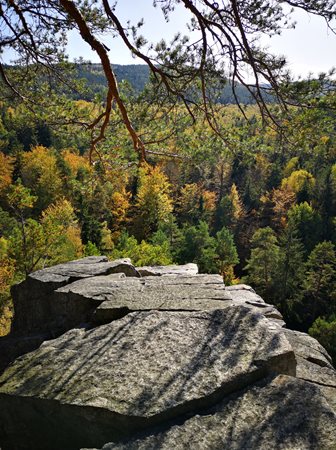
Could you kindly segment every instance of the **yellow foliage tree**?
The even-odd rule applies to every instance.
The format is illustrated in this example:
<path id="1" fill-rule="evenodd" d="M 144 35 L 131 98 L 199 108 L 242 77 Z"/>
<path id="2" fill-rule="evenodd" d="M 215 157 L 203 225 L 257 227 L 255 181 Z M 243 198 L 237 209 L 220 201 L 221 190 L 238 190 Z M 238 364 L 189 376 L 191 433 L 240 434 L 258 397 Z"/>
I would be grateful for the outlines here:
<path id="1" fill-rule="evenodd" d="M 8 156 L 7 157 L 4 153 L 0 152 L 0 169 L 1 167 L 0 174 L 0 196 L 3 196 L 12 182 L 13 164 L 14 161 L 12 157 Z"/>
<path id="2" fill-rule="evenodd" d="M 315 185 L 315 179 L 312 174 L 307 171 L 303 169 L 299 169 L 292 172 L 288 177 L 283 179 L 281 185 L 282 189 L 292 190 L 296 194 L 297 198 L 304 192 L 308 195 L 310 194 Z M 306 198 L 303 199 L 306 200 Z"/>
<path id="3" fill-rule="evenodd" d="M 17 262 L 17 267 L 19 275 L 27 275 L 31 272 L 38 269 L 55 264 L 78 258 L 82 255 L 82 243 L 80 237 L 80 229 L 77 224 L 76 219 L 72 205 L 66 199 L 60 199 L 43 211 L 40 223 L 36 220 L 29 218 L 20 217 L 19 226 L 14 230 L 10 239 L 10 252 Z"/>
<path id="4" fill-rule="evenodd" d="M 112 204 L 113 226 L 113 230 L 115 231 L 119 230 L 121 225 L 126 222 L 127 218 L 127 214 L 130 207 L 130 193 L 126 191 L 126 187 L 121 187 L 120 191 L 117 191 L 112 194 Z"/>
<path id="5" fill-rule="evenodd" d="M 143 164 L 139 169 L 138 181 L 139 185 L 136 201 L 136 207 L 138 214 L 139 220 L 137 224 L 137 234 L 142 237 L 146 237 L 151 232 L 156 231 L 157 228 L 160 222 L 167 222 L 173 209 L 172 200 L 170 196 L 170 184 L 165 174 L 164 174 L 159 166 L 153 167 L 148 164 Z"/>
<path id="6" fill-rule="evenodd" d="M 38 197 L 36 204 L 37 209 L 42 210 L 57 200 L 57 198 L 61 195 L 62 187 L 62 182 L 55 155 L 53 151 L 42 146 L 37 146 L 30 151 L 23 154 L 21 171 L 23 184 L 32 190 L 32 193 Z"/>
<path id="7" fill-rule="evenodd" d="M 62 198 L 55 203 L 49 206 L 42 214 L 41 224 L 43 228 L 45 239 L 46 253 L 45 258 L 48 258 L 48 265 L 64 262 L 81 257 L 83 253 L 83 247 L 80 235 L 80 229 L 77 222 L 72 205 L 68 200 Z"/>
<path id="8" fill-rule="evenodd" d="M 0 237 L 0 336 L 7 334 L 10 330 L 10 326 L 12 315 L 12 309 L 10 299 L 10 287 L 13 281 L 15 270 L 15 264 L 14 260 L 8 257 L 8 241 L 4 237 Z"/>
<path id="9" fill-rule="evenodd" d="M 88 171 L 92 171 L 92 167 L 91 167 L 87 158 L 79 155 L 78 153 L 71 149 L 66 149 L 61 152 L 61 154 L 67 166 L 70 170 L 72 177 L 76 177 L 80 169 L 84 169 Z"/>
<path id="10" fill-rule="evenodd" d="M 229 197 L 231 201 L 232 205 L 232 218 L 234 222 L 238 222 L 244 215 L 244 211 L 243 204 L 241 200 L 238 192 L 236 184 L 232 184 L 230 191 Z"/>

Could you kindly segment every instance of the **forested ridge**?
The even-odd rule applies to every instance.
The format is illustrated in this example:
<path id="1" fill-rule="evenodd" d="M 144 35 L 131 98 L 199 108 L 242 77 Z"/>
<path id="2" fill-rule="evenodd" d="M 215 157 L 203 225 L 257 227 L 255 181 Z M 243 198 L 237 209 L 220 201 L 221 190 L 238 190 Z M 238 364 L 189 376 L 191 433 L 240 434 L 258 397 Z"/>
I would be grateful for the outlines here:
<path id="1" fill-rule="evenodd" d="M 93 101 L 95 95 L 102 95 L 106 94 L 107 84 L 103 69 L 101 64 L 83 63 L 74 64 L 74 69 L 78 79 L 83 79 L 87 82 L 88 92 L 84 99 Z M 149 66 L 143 64 L 131 65 L 122 65 L 114 64 L 113 69 L 117 79 L 120 82 L 128 82 L 134 91 L 138 93 L 142 92 L 149 80 L 150 74 Z M 232 83 L 228 82 L 219 91 L 217 101 L 222 104 L 236 104 L 236 100 L 232 88 Z M 241 104 L 255 104 L 255 100 L 251 95 L 246 87 L 240 83 L 236 83 L 235 88 L 235 93 L 238 99 Z M 272 95 L 267 96 L 269 101 L 272 101 Z"/>
<path id="2" fill-rule="evenodd" d="M 156 136 L 156 145 L 147 153 L 147 161 L 139 164 L 131 148 L 127 134 L 116 112 L 112 122 L 113 130 L 93 165 L 88 162 L 89 135 L 86 129 L 76 127 L 73 121 L 58 120 L 59 105 L 51 105 L 47 112 L 37 114 L 22 104 L 3 101 L 1 105 L 0 140 L 0 248 L 1 332 L 7 332 L 11 316 L 10 285 L 22 279 L 32 271 L 58 263 L 89 255 L 104 254 L 111 258 L 130 257 L 135 265 L 197 262 L 201 272 L 222 274 L 227 284 L 242 282 L 250 283 L 262 297 L 279 308 L 289 326 L 304 331 L 310 330 L 335 357 L 336 314 L 336 164 L 335 93 L 331 90 L 328 94 L 316 99 L 316 108 L 293 108 L 290 121 L 275 105 L 272 110 L 279 126 L 264 123 L 256 106 L 245 107 L 246 121 L 236 106 L 224 107 L 217 105 L 216 117 L 222 128 L 222 136 L 214 134 L 205 118 L 200 118 L 194 123 L 179 105 L 152 104 L 150 87 L 139 95 L 126 82 L 123 86 L 124 99 L 143 135 Z M 91 116 L 96 107 L 91 101 L 66 99 L 67 115 L 79 110 L 83 123 Z M 160 128 L 156 119 L 164 115 L 165 129 Z"/>
<path id="3" fill-rule="evenodd" d="M 107 91 L 107 81 L 101 64 L 97 63 L 83 62 L 80 61 L 76 63 L 69 63 L 67 68 L 71 71 L 74 81 L 80 82 L 84 82 L 86 90 L 75 90 L 69 94 L 63 86 L 58 89 L 59 94 L 65 93 L 73 99 L 78 100 L 94 101 L 97 98 L 105 98 Z M 123 65 L 117 64 L 113 64 L 113 68 L 117 81 L 122 84 L 128 84 L 135 94 L 139 94 L 144 91 L 150 79 L 150 71 L 148 66 L 143 64 Z M 235 83 L 235 92 L 233 92 L 232 83 L 228 79 L 218 90 L 215 98 L 218 103 L 227 105 L 232 104 L 236 104 L 236 99 L 243 105 L 255 104 L 256 101 L 246 87 L 239 83 Z M 5 69 L 13 72 L 20 71 L 20 66 L 5 65 Z M 264 94 L 269 102 L 273 102 L 274 100 L 271 94 Z M 43 83 L 44 79 L 42 75 L 39 83 Z M 2 82 L 0 78 L 0 86 Z"/>

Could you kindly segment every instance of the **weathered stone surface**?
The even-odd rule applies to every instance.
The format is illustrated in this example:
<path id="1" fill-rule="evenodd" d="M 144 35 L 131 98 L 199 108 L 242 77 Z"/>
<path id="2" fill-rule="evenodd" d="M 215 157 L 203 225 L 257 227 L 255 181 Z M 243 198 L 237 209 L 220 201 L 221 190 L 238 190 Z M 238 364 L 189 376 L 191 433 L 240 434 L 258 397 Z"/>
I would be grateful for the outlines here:
<path id="1" fill-rule="evenodd" d="M 327 366 L 322 367 L 301 357 L 296 355 L 297 365 L 297 371 L 296 376 L 301 379 L 315 383 L 335 388 L 335 394 L 336 392 L 336 372 L 334 368 Z"/>
<path id="2" fill-rule="evenodd" d="M 174 275 L 174 276 L 178 275 L 180 276 L 184 275 L 191 276 L 198 274 L 198 269 L 197 265 L 193 263 L 188 263 L 190 264 L 180 265 L 156 266 L 147 266 L 137 267 L 138 272 L 144 277 L 147 276 L 169 276 Z"/>
<path id="3" fill-rule="evenodd" d="M 128 258 L 109 262 L 105 256 L 93 256 L 37 271 L 29 275 L 25 281 L 13 286 L 12 291 L 15 313 L 10 335 L 0 338 L 0 373 L 14 359 L 18 356 L 34 349 L 44 340 L 52 338 L 72 328 L 88 321 L 99 302 L 87 298 L 83 300 L 64 298 L 55 300 L 54 293 L 56 289 L 76 280 L 83 280 L 101 275 L 114 274 L 110 275 L 110 279 L 119 279 L 126 276 L 140 276 Z"/>
<path id="4" fill-rule="evenodd" d="M 307 334 L 297 331 L 286 329 L 283 330 L 294 351 L 296 355 L 301 357 L 322 367 L 326 367 L 333 368 L 332 361 L 330 356 L 321 344 L 315 339 Z"/>
<path id="5" fill-rule="evenodd" d="M 230 294 L 232 298 L 235 302 L 239 302 L 240 304 L 244 304 L 254 306 L 260 309 L 264 309 L 263 314 L 271 318 L 282 320 L 283 318 L 279 311 L 272 305 L 266 304 L 264 300 L 252 290 L 250 290 L 245 287 L 241 289 L 238 289 L 239 285 L 237 285 L 235 289 L 229 289 L 232 287 L 226 287 L 226 289 Z"/>
<path id="6" fill-rule="evenodd" d="M 3 371 L 10 363 L 12 361 L 19 356 L 37 348 L 42 342 L 53 337 L 48 333 L 40 334 L 42 333 L 25 336 L 5 336 L 0 338 L 0 375 Z"/>
<path id="7" fill-rule="evenodd" d="M 98 302 L 93 315 L 93 319 L 96 324 L 103 324 L 119 318 L 132 311 L 147 310 L 172 310 L 187 311 L 223 309 L 237 305 L 241 305 L 249 308 L 254 312 L 259 312 L 269 319 L 274 319 L 273 323 L 281 327 L 284 323 L 281 315 L 274 306 L 266 304 L 262 299 L 254 302 L 250 299 L 259 296 L 245 289 L 231 291 L 224 286 L 222 278 L 218 275 L 179 276 L 159 277 L 148 276 L 140 279 L 126 279 L 116 280 L 103 276 L 78 281 L 56 290 L 54 296 L 58 304 L 66 302 L 73 303 L 81 300 L 85 301 Z"/>
<path id="8" fill-rule="evenodd" d="M 226 286 L 226 289 L 230 291 L 242 290 L 246 290 L 249 291 L 253 293 L 255 293 L 254 289 L 250 286 L 245 284 L 235 284 L 237 285 Z M 259 298 L 261 298 L 260 296 Z"/>
<path id="9" fill-rule="evenodd" d="M 335 413 L 336 411 L 336 389 L 335 387 L 331 387 L 324 385 L 318 385 L 327 402 L 333 410 Z"/>
<path id="10" fill-rule="evenodd" d="M 231 296 L 225 289 L 222 279 L 218 276 L 201 275 L 197 276 L 146 277 L 139 279 L 112 280 L 108 277 L 96 277 L 75 282 L 55 291 L 55 297 L 58 302 L 65 302 L 68 298 L 69 302 L 78 301 L 81 297 L 84 302 L 88 299 L 102 303 L 95 308 L 94 319 L 95 323 L 106 323 L 122 316 L 132 311 L 147 310 L 200 310 L 223 309 L 232 305 Z"/>
<path id="11" fill-rule="evenodd" d="M 297 331 L 284 329 L 283 330 L 295 353 L 297 364 L 297 377 L 304 380 L 318 385 L 322 393 L 331 407 L 332 407 L 336 413 L 336 372 L 331 363 L 331 358 L 325 349 L 321 346 L 317 340 L 306 334 Z"/>
<path id="12" fill-rule="evenodd" d="M 121 319 L 89 331 L 74 329 L 52 341 L 47 341 L 37 350 L 16 360 L 0 377 L 0 439 L 5 450 L 9 441 L 22 449 L 27 441 L 35 449 L 73 449 L 88 446 L 102 445 L 106 442 L 128 436 L 136 431 L 188 412 L 213 405 L 227 395 L 261 379 L 271 373 L 282 373 L 294 375 L 296 363 L 293 352 L 282 332 L 271 327 L 267 319 L 242 307 L 232 307 L 222 311 L 200 312 L 164 312 L 157 311 L 132 313 Z M 92 427 L 87 426 L 90 421 L 94 422 Z"/>
<path id="13" fill-rule="evenodd" d="M 110 261 L 104 256 L 92 256 L 61 264 L 37 271 L 29 275 L 29 278 L 45 283 L 55 280 L 57 283 L 61 278 L 66 281 L 91 277 L 116 273 L 123 273 L 127 276 L 139 276 L 138 272 L 136 271 L 129 258 L 120 259 L 118 260 Z"/>
<path id="14" fill-rule="evenodd" d="M 336 416 L 323 397 L 318 387 L 306 382 L 287 376 L 281 375 L 266 383 L 257 385 L 238 395 L 232 396 L 230 400 L 221 403 L 212 411 L 194 416 L 180 425 L 176 425 L 162 431 L 120 444 L 108 444 L 103 447 L 104 450 L 169 450 L 173 449 L 180 450 L 194 449 L 199 450 L 220 450 L 224 449 L 237 450 L 268 450 L 272 449 L 287 450 L 321 450 L 334 449 L 336 445 Z"/>
<path id="15" fill-rule="evenodd" d="M 90 310 L 91 304 L 85 306 L 83 302 L 76 304 L 62 303 L 57 303 L 53 296 L 54 290 L 76 280 L 81 280 L 101 275 L 106 275 L 121 272 L 128 276 L 140 276 L 129 259 L 110 261 L 105 257 L 90 256 L 89 257 L 37 271 L 29 275 L 26 280 L 19 284 L 13 286 L 12 291 L 15 313 L 12 329 L 12 333 L 22 334 L 35 333 L 39 331 L 52 331 L 58 334 L 58 330 L 64 331 L 86 319 L 87 313 L 86 307 Z"/>

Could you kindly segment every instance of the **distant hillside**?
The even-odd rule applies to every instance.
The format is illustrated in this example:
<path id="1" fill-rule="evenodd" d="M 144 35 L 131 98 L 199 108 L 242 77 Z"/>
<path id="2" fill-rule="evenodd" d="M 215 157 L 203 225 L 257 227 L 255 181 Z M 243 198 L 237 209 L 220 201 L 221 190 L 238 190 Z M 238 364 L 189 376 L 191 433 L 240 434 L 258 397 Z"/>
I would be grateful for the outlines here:
<path id="1" fill-rule="evenodd" d="M 104 72 L 101 64 L 86 63 L 74 64 L 74 68 L 77 75 L 78 79 L 83 79 L 87 81 L 87 92 L 84 94 L 74 93 L 70 95 L 72 99 L 83 99 L 89 101 L 93 100 L 96 95 L 100 95 L 104 98 L 106 94 L 107 84 Z M 130 83 L 136 93 L 142 92 L 146 84 L 149 80 L 150 75 L 150 71 L 147 65 L 120 65 L 116 64 L 112 67 L 119 83 L 124 80 Z M 239 102 L 247 105 L 256 103 L 255 101 L 245 86 L 241 84 L 237 84 L 235 90 L 236 96 Z M 236 100 L 232 91 L 232 87 L 229 83 L 218 95 L 218 101 L 222 104 L 235 104 Z M 17 66 L 5 66 L 6 70 L 22 70 Z M 272 96 L 265 94 L 265 98 L 272 103 Z M 41 82 L 46 81 L 43 74 L 39 79 Z M 62 88 L 58 87 L 60 93 L 63 93 Z M 0 89 L 3 82 L 0 77 Z"/>
<path id="2" fill-rule="evenodd" d="M 149 79 L 149 69 L 147 65 L 121 65 L 115 64 L 113 67 L 118 82 L 125 80 L 129 82 L 135 90 L 137 92 L 141 92 L 144 88 Z M 79 78 L 83 78 L 87 80 L 90 88 L 93 93 L 99 93 L 105 90 L 107 85 L 104 73 L 101 64 L 78 64 L 77 69 Z"/>
<path id="3" fill-rule="evenodd" d="M 121 65 L 115 64 L 113 67 L 118 82 L 124 80 L 128 81 L 136 92 L 141 92 L 144 88 L 149 79 L 150 72 L 147 65 Z M 106 87 L 106 81 L 101 64 L 78 64 L 77 69 L 79 78 L 85 78 L 88 82 L 88 87 L 90 88 L 91 94 L 104 94 Z M 236 88 L 236 93 L 237 97 L 242 104 L 251 104 L 255 102 L 246 88 L 242 85 L 238 85 Z M 231 104 L 236 103 L 231 86 L 229 85 L 224 88 L 219 101 L 223 104 Z"/>

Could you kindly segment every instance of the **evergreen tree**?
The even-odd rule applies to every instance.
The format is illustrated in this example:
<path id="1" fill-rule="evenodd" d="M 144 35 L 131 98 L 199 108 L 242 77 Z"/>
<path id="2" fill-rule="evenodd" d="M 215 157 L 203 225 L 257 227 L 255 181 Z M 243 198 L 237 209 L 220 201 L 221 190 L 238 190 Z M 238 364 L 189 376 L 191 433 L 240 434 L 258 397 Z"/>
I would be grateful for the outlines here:
<path id="1" fill-rule="evenodd" d="M 274 285 L 278 270 L 280 255 L 278 241 L 273 230 L 269 227 L 267 227 L 258 229 L 254 234 L 251 243 L 252 248 L 250 257 L 247 261 L 248 264 L 243 268 L 249 272 L 245 280 L 255 286 L 259 294 L 268 300 L 272 301 L 272 294 L 274 294 Z"/>
<path id="2" fill-rule="evenodd" d="M 218 231 L 224 227 L 233 228 L 235 208 L 231 196 L 227 194 L 223 196 L 219 203 L 217 205 L 215 213 L 214 229 Z"/>
<path id="3" fill-rule="evenodd" d="M 205 273 L 217 273 L 216 260 L 216 240 L 210 236 L 208 224 L 205 222 L 201 221 L 198 226 L 184 227 L 179 245 L 179 251 L 177 255 L 177 261 L 182 264 L 192 262 L 194 262 L 198 264 L 200 272 Z"/>
<path id="4" fill-rule="evenodd" d="M 291 229 L 296 230 L 297 236 L 301 241 L 303 245 L 306 258 L 320 240 L 321 236 L 321 218 L 319 214 L 306 202 L 305 202 L 298 205 L 294 205 L 288 212 L 288 225 Z"/>
<path id="5" fill-rule="evenodd" d="M 280 251 L 279 252 L 279 266 L 275 277 L 276 297 L 276 301 L 279 307 L 286 320 L 290 315 L 290 302 L 294 299 L 300 297 L 302 291 L 303 273 L 303 267 L 304 263 L 303 256 L 303 246 L 300 240 L 297 236 L 297 231 L 289 226 L 288 225 L 280 237 L 279 242 Z"/>
<path id="6" fill-rule="evenodd" d="M 235 244 L 233 235 L 227 228 L 223 227 L 216 235 L 216 252 L 217 260 L 219 264 L 219 272 L 223 277 L 224 283 L 229 285 L 232 284 L 234 277 L 233 269 L 235 265 L 239 263 L 238 253 Z"/>
<path id="7" fill-rule="evenodd" d="M 334 245 L 330 242 L 325 241 L 318 244 L 311 253 L 306 264 L 306 270 L 304 280 L 304 295 L 308 307 L 311 324 L 319 316 L 328 316 L 336 312 L 336 257 Z"/>
<path id="8" fill-rule="evenodd" d="M 336 365 L 336 315 L 332 315 L 327 319 L 317 318 L 309 330 L 309 334 L 320 342 L 320 343 L 327 351 L 333 360 L 333 364 Z"/>

